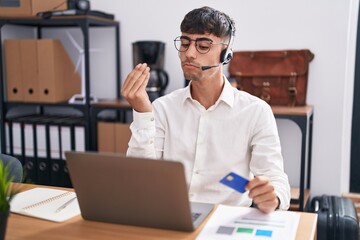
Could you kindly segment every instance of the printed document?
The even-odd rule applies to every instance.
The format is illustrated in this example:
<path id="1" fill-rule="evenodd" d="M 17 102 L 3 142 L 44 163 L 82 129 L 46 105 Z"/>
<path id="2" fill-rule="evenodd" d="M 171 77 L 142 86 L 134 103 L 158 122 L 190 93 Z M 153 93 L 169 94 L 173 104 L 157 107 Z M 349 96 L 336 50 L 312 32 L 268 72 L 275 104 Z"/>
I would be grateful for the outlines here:
<path id="1" fill-rule="evenodd" d="M 223 240 L 241 239 L 252 240 L 281 240 L 285 239 L 290 240 L 295 239 L 300 217 L 299 213 L 287 211 L 276 211 L 269 214 L 266 214 L 255 208 L 219 205 L 197 238 L 197 240 L 212 240 L 210 239 Z"/>

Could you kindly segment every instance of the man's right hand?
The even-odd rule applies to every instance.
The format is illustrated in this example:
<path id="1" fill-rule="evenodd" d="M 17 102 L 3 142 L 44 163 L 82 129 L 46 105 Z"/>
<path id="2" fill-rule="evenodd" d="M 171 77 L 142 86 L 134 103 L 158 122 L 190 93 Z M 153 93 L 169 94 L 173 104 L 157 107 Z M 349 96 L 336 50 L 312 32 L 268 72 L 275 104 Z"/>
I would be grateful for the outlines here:
<path id="1" fill-rule="evenodd" d="M 138 112 L 152 112 L 152 106 L 146 91 L 146 87 L 148 83 L 150 76 L 150 69 L 145 62 L 142 64 L 138 64 L 128 75 L 123 85 L 121 92 L 123 97 L 125 97 L 134 110 Z"/>

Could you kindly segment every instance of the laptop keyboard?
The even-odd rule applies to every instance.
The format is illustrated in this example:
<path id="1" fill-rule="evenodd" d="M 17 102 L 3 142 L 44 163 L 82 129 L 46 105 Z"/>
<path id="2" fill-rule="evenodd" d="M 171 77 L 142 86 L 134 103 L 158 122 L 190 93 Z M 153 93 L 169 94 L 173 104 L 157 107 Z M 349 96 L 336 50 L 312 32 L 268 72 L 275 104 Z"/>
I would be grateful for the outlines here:
<path id="1" fill-rule="evenodd" d="M 201 215 L 201 213 L 192 213 L 192 219 L 194 223 Z"/>

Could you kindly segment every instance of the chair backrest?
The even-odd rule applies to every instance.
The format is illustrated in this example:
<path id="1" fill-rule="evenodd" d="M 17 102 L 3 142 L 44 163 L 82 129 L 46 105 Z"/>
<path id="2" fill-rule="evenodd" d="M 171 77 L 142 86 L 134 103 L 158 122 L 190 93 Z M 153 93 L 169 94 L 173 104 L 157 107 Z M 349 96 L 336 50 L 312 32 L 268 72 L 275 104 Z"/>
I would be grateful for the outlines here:
<path id="1" fill-rule="evenodd" d="M 22 182 L 23 178 L 23 170 L 21 162 L 16 158 L 5 154 L 0 154 L 0 162 L 1 160 L 4 164 L 4 166 L 7 166 L 9 163 L 9 176 L 13 176 L 13 182 Z"/>

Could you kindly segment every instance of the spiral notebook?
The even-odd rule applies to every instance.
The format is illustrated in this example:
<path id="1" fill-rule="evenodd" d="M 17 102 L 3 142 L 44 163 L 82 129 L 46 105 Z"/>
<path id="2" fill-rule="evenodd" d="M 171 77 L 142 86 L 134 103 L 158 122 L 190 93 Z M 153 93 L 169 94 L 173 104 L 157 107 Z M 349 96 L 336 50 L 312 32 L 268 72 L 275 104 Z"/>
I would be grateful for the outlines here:
<path id="1" fill-rule="evenodd" d="M 35 188 L 17 194 L 13 199 L 10 204 L 10 212 L 24 215 L 43 219 L 56 222 L 62 222 L 74 217 L 80 214 L 80 210 L 78 202 L 76 196 L 75 192 L 55 189 L 47 188 Z"/>

